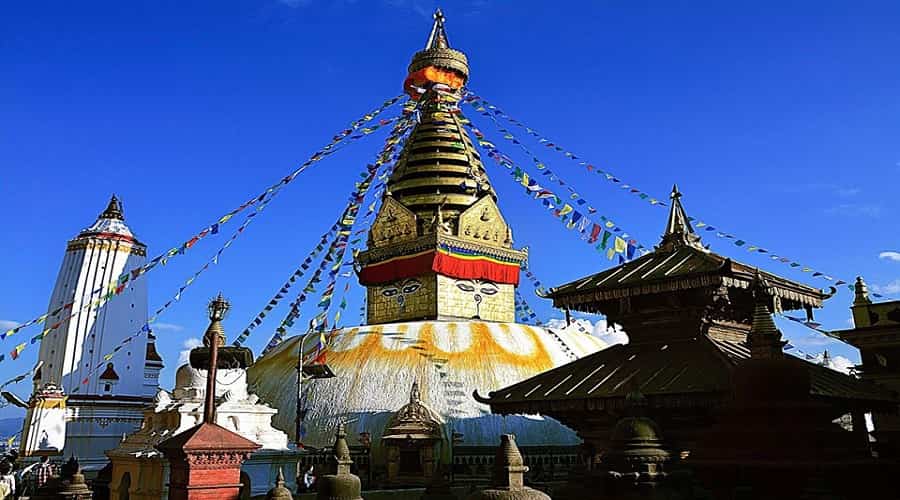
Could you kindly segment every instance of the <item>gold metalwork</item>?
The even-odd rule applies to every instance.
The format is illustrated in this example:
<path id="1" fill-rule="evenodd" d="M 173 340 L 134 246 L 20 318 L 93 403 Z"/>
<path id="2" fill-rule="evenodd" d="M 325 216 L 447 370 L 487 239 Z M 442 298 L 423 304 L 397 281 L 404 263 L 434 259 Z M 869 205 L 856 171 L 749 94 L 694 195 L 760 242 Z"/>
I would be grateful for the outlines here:
<path id="1" fill-rule="evenodd" d="M 489 197 L 484 197 L 459 216 L 459 237 L 463 239 L 493 245 L 498 245 L 508 248 L 512 247 L 511 232 L 494 201 Z"/>
<path id="2" fill-rule="evenodd" d="M 512 250 L 512 234 L 496 203 L 496 194 L 487 176 L 483 163 L 456 112 L 458 95 L 439 95 L 430 90 L 420 98 L 419 121 L 406 142 L 389 180 L 383 206 L 370 230 L 368 249 L 356 256 L 360 266 L 374 265 L 389 259 L 434 250 L 443 242 L 511 262 L 523 262 L 526 253 Z M 421 283 L 414 293 L 402 294 L 403 283 L 391 283 L 368 287 L 368 319 L 371 324 L 422 319 L 451 318 L 469 319 L 476 317 L 493 321 L 514 321 L 514 285 L 470 282 L 462 285 L 452 278 L 430 272 L 414 278 Z M 432 66 L 454 71 L 468 78 L 468 61 L 462 52 L 449 48 L 441 14 L 437 14 L 426 49 L 415 54 L 409 68 L 410 73 Z"/>
<path id="3" fill-rule="evenodd" d="M 406 207 L 390 196 L 385 196 L 380 210 L 370 229 L 368 242 L 371 247 L 379 247 L 391 244 L 395 244 L 416 239 L 416 215 Z"/>

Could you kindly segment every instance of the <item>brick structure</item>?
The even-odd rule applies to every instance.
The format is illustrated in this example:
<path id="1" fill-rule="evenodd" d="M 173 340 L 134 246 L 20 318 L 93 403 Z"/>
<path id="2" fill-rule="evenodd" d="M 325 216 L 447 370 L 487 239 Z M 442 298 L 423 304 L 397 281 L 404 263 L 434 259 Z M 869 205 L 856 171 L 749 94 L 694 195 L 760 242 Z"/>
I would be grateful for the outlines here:
<path id="1" fill-rule="evenodd" d="M 259 445 L 214 423 L 205 422 L 162 443 L 158 447 L 170 462 L 170 481 L 168 499 L 173 500 L 237 500 L 240 496 L 240 469 L 242 464 Z"/>

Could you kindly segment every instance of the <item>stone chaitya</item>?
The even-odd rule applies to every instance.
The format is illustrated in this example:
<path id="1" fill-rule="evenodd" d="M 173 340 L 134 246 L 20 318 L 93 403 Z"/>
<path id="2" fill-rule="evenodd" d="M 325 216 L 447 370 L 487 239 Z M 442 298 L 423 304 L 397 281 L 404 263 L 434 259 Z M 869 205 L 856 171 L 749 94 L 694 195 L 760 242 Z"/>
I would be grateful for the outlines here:
<path id="1" fill-rule="evenodd" d="M 161 442 L 188 430 L 202 421 L 208 379 L 206 369 L 194 367 L 189 363 L 178 368 L 173 392 L 159 390 L 154 399 L 154 404 L 144 412 L 143 424 L 139 430 L 126 436 L 116 448 L 107 452 L 113 464 L 110 490 L 113 499 L 127 492 L 132 500 L 155 499 L 165 496 L 167 491 L 168 463 L 155 447 Z M 288 468 L 288 487 L 294 487 L 294 470 L 298 452 L 288 447 L 287 434 L 271 426 L 272 417 L 279 411 L 259 401 L 258 396 L 248 392 L 246 366 L 252 362 L 252 355 L 247 348 L 226 347 L 223 351 L 226 355 L 232 350 L 231 361 L 217 371 L 215 423 L 258 444 L 262 447 L 251 454 L 241 467 L 241 481 L 249 494 L 257 495 L 264 494 L 282 468 Z M 205 339 L 212 334 L 217 338 L 225 335 L 220 320 L 211 320 Z M 192 351 L 192 358 L 202 358 L 208 351 L 208 345 L 199 347 Z"/>
<path id="2" fill-rule="evenodd" d="M 525 464 L 522 456 L 516 444 L 515 435 L 505 434 L 501 436 L 501 443 L 497 450 L 494 460 L 492 482 L 491 486 L 481 491 L 473 493 L 466 498 L 469 500 L 551 500 L 548 495 L 525 485 L 525 474 L 529 469 Z"/>
<path id="3" fill-rule="evenodd" d="M 606 315 L 608 321 L 621 324 L 629 336 L 629 344 L 613 346 L 532 378 L 476 398 L 501 414 L 536 413 L 552 416 L 576 429 L 585 442 L 587 467 L 598 461 L 612 447 L 611 430 L 625 412 L 627 394 L 636 386 L 647 399 L 646 411 L 665 431 L 669 447 L 675 457 L 687 457 L 715 421 L 724 402 L 732 396 L 734 368 L 759 350 L 771 348 L 748 340 L 755 311 L 754 282 L 762 278 L 767 284 L 769 307 L 775 312 L 804 309 L 810 314 L 829 294 L 747 266 L 709 251 L 702 244 L 682 206 L 680 193 L 674 188 L 668 222 L 660 244 L 651 252 L 624 264 L 552 289 L 549 295 L 557 307 Z M 897 399 L 890 391 L 876 385 L 794 357 L 784 360 L 811 379 L 807 392 L 833 420 L 845 414 L 857 415 L 856 429 L 863 426 L 861 415 L 868 411 L 896 411 Z"/>
<path id="4" fill-rule="evenodd" d="M 514 248 L 513 232 L 498 207 L 496 195 L 479 156 L 457 113 L 461 90 L 469 75 L 467 57 L 448 43 L 444 17 L 437 12 L 426 47 L 413 56 L 404 86 L 418 105 L 417 119 L 388 180 L 383 202 L 370 229 L 367 249 L 359 254 L 355 264 L 361 284 L 366 287 L 368 325 L 340 328 L 325 334 L 328 339 L 325 357 L 335 377 L 302 383 L 302 440 L 312 463 L 321 463 L 315 450 L 332 445 L 334 426 L 346 421 L 351 450 L 356 450 L 357 436 L 367 436 L 372 464 L 362 481 L 398 484 L 392 471 L 403 463 L 412 466 L 415 450 L 397 451 L 389 422 L 409 401 L 410 388 L 417 382 L 419 402 L 441 418 L 439 426 L 427 434 L 434 443 L 418 450 L 435 449 L 435 469 L 448 470 L 451 457 L 450 435 L 461 434 L 468 460 L 487 463 L 501 434 L 514 431 L 524 451 L 530 446 L 574 448 L 579 441 L 572 431 L 551 418 L 497 417 L 470 397 L 473 390 L 488 391 L 519 381 L 605 347 L 605 343 L 590 335 L 515 323 L 514 296 L 525 251 Z M 297 399 L 296 370 L 302 335 L 288 338 L 261 357 L 249 370 L 251 383 L 262 398 L 281 409 L 273 422 L 294 433 Z M 410 484 L 423 484 L 433 469 L 424 465 L 416 477 L 405 475 Z M 302 345 L 309 358 L 314 357 L 319 332 Z M 464 470 L 484 469 L 466 464 Z"/>

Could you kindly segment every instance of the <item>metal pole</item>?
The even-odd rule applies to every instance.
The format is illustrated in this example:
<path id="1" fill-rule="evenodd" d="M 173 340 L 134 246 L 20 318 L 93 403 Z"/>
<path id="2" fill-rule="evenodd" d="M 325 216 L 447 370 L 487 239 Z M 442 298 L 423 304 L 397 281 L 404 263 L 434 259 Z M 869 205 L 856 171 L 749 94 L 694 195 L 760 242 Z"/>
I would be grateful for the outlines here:
<path id="1" fill-rule="evenodd" d="M 301 437 L 300 433 L 302 422 L 301 413 L 302 409 L 301 407 L 303 372 L 303 350 L 305 341 L 310 332 L 309 331 L 301 337 L 298 355 L 297 370 L 297 396 L 296 405 L 295 428 L 295 442 L 298 448 L 301 446 Z"/>
<path id="2" fill-rule="evenodd" d="M 216 419 L 215 394 L 217 369 L 218 345 L 218 336 L 214 335 L 210 335 L 209 344 L 210 342 L 209 366 L 207 376 L 207 383 L 204 412 L 204 423 L 215 423 Z"/>

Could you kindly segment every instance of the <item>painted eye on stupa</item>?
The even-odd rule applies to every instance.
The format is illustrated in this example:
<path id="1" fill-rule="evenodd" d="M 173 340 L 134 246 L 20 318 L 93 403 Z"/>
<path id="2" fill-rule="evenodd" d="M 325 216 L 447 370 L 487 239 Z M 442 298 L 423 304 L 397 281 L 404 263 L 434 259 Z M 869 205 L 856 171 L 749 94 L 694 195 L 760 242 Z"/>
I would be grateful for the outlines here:
<path id="1" fill-rule="evenodd" d="M 398 294 L 399 290 L 395 287 L 389 287 L 382 290 L 382 295 L 386 297 L 392 297 Z"/>
<path id="2" fill-rule="evenodd" d="M 417 291 L 421 286 L 421 282 L 413 281 L 406 284 L 402 287 L 402 294 L 411 294 Z"/>
<path id="3" fill-rule="evenodd" d="M 487 282 L 483 284 L 482 288 L 480 289 L 480 293 L 484 295 L 491 296 L 496 294 L 499 292 L 499 288 L 495 284 Z"/>
<path id="4" fill-rule="evenodd" d="M 465 281 L 458 281 L 457 284 L 458 289 L 465 292 L 470 293 L 475 291 L 476 289 L 471 282 Z"/>

